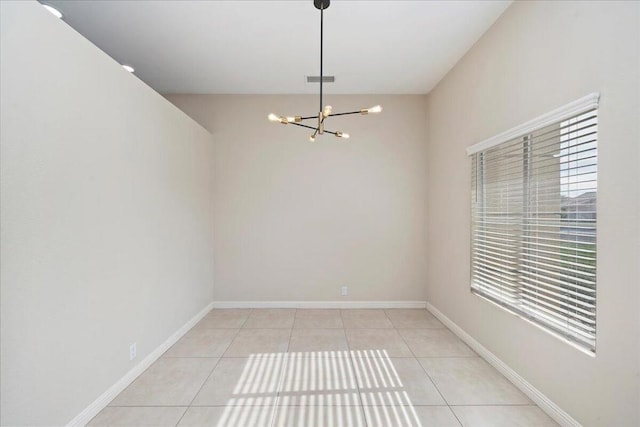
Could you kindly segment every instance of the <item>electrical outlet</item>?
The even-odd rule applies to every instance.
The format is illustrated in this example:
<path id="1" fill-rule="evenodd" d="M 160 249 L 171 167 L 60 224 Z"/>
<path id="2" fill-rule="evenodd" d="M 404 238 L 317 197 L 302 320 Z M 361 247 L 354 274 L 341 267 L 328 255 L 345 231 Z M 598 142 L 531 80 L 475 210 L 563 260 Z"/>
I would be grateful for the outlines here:
<path id="1" fill-rule="evenodd" d="M 343 296 L 347 296 L 348 294 L 348 287 L 346 286 L 342 286 L 341 289 L 341 295 Z"/>
<path id="2" fill-rule="evenodd" d="M 130 351 L 130 360 L 132 360 L 136 358 L 137 352 L 137 345 L 135 342 L 131 344 L 129 349 Z"/>

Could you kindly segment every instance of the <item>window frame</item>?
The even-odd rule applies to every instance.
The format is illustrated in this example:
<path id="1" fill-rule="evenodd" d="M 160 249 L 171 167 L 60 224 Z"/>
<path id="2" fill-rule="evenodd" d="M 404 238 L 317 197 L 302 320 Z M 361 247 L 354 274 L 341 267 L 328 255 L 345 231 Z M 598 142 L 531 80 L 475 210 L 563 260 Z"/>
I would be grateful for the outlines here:
<path id="1" fill-rule="evenodd" d="M 472 201 L 472 207 L 478 209 L 477 200 L 480 196 L 486 204 L 486 167 L 482 156 L 486 155 L 486 151 L 507 142 L 515 143 L 519 138 L 523 148 L 522 156 L 523 164 L 522 176 L 523 190 L 523 218 L 528 218 L 524 210 L 531 208 L 528 202 L 524 203 L 524 198 L 528 199 L 529 183 L 526 174 L 532 172 L 526 168 L 531 167 L 531 158 L 527 159 L 527 153 L 531 154 L 531 144 L 527 143 L 534 132 L 576 117 L 582 114 L 598 108 L 600 95 L 596 92 L 588 95 L 536 118 L 467 148 L 467 153 L 472 160 L 479 161 L 482 167 L 472 163 L 472 172 L 477 175 L 471 177 L 476 187 L 471 189 L 472 194 L 476 196 L 476 201 Z M 500 300 L 484 294 L 477 289 L 483 286 L 474 285 L 474 238 L 475 222 L 477 217 L 471 210 L 470 271 L 470 284 L 469 289 L 471 293 L 507 311 L 520 317 L 539 328 L 568 343 L 591 356 L 595 356 L 597 324 L 594 323 L 593 344 L 587 344 L 583 341 L 571 338 L 549 324 L 539 320 L 535 316 L 529 315 L 515 304 L 509 304 L 508 299 Z M 525 249 L 521 247 L 518 251 L 518 273 L 521 274 L 522 268 L 521 263 Z M 596 288 L 594 306 L 597 299 L 597 286 Z M 597 283 L 597 269 L 595 283 Z M 476 159 L 475 154 L 479 154 Z"/>

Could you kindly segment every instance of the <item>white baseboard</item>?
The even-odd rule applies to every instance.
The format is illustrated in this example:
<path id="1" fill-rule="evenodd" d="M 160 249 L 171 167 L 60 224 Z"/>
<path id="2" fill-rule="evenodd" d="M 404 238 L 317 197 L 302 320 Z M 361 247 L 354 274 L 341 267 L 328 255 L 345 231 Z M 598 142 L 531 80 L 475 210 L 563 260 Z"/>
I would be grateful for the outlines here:
<path id="1" fill-rule="evenodd" d="M 210 303 L 159 346 L 108 389 L 99 397 L 72 420 L 68 424 L 68 426 L 85 426 L 120 393 L 128 386 L 143 372 L 207 314 L 213 307 L 213 303 Z"/>
<path id="2" fill-rule="evenodd" d="M 289 308 L 312 309 L 363 309 L 367 308 L 372 309 L 411 308 L 418 309 L 422 309 L 426 308 L 426 301 L 217 301 L 213 303 L 213 308 Z"/>
<path id="3" fill-rule="evenodd" d="M 541 409 L 562 426 L 581 427 L 581 424 L 573 418 L 556 404 L 522 377 L 496 356 L 431 304 L 427 302 L 425 307 L 456 335 L 509 380 L 526 395 L 538 405 Z"/>

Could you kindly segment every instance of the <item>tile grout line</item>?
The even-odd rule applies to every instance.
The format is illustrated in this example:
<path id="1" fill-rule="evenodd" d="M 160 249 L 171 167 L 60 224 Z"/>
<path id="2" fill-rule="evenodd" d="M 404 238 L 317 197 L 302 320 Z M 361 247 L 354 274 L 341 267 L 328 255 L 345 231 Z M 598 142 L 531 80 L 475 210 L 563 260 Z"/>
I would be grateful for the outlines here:
<path id="1" fill-rule="evenodd" d="M 461 426 L 463 425 L 461 420 L 459 418 L 455 411 L 451 408 L 451 405 L 446 406 L 448 407 L 450 411 Z"/>
<path id="2" fill-rule="evenodd" d="M 435 382 L 431 377 L 427 371 L 418 359 L 419 359 L 415 354 L 415 353 L 411 348 L 402 334 L 394 327 L 394 328 L 414 357 L 417 362 L 423 370 L 427 376 L 427 377 L 433 385 L 436 390 L 445 403 L 450 412 L 452 413 L 460 425 L 462 426 L 462 424 L 453 410 L 451 406 L 447 400 L 437 386 Z M 445 325 L 444 329 L 448 330 Z M 426 309 L 424 310 L 429 312 Z M 386 310 L 385 313 L 386 316 Z"/>
<path id="3" fill-rule="evenodd" d="M 353 372 L 355 383 L 357 390 L 358 399 L 360 403 L 359 407 L 364 423 L 364 427 L 368 427 L 368 423 L 366 415 L 364 408 L 363 400 L 358 380 L 357 372 L 353 358 L 351 347 L 346 332 L 347 328 L 346 328 L 342 314 L 343 310 L 341 308 L 340 312 L 340 316 L 343 326 L 343 331 L 347 345 L 347 351 Z"/>
<path id="4" fill-rule="evenodd" d="M 276 417 L 278 409 L 278 404 L 280 400 L 280 395 L 281 389 L 283 385 L 286 373 L 289 363 L 289 352 L 292 336 L 298 309 L 294 309 L 293 321 L 291 325 L 288 343 L 287 344 L 287 348 L 284 354 L 284 361 L 281 374 L 276 387 L 276 393 L 275 400 L 273 406 L 273 412 L 271 418 L 270 426 L 275 427 Z"/>
<path id="5" fill-rule="evenodd" d="M 192 406 L 193 403 L 209 379 L 222 358 L 223 358 L 224 354 L 231 345 L 250 316 L 253 310 L 252 310 L 242 324 L 237 330 L 233 337 L 229 343 L 216 362 L 208 375 L 205 380 L 201 385 L 197 392 L 196 392 L 182 415 L 176 424 L 176 427 L 178 426 L 186 414 Z"/>
<path id="6" fill-rule="evenodd" d="M 245 320 L 240 327 L 240 329 L 244 329 L 244 327 L 248 321 L 249 319 L 252 315 L 254 311 L 254 309 L 248 309 L 250 310 Z"/>
<path id="7" fill-rule="evenodd" d="M 273 405 L 269 405 L 273 408 L 271 416 L 271 420 L 269 426 L 273 427 L 275 421 L 277 406 L 279 395 L 279 382 L 276 387 L 275 394 L 275 400 Z M 244 328 L 249 319 L 256 309 L 251 309 L 249 315 L 241 327 L 248 330 L 253 329 L 257 328 Z M 286 360 L 286 354 L 288 351 L 289 343 L 287 346 L 287 352 L 285 352 L 285 362 Z M 284 372 L 284 369 L 281 375 L 281 379 Z M 294 322 L 295 320 L 295 312 L 294 314 Z M 285 368 L 287 363 L 284 363 Z M 267 406 L 266 404 L 262 406 Z M 290 337 L 291 339 L 291 332 Z"/>

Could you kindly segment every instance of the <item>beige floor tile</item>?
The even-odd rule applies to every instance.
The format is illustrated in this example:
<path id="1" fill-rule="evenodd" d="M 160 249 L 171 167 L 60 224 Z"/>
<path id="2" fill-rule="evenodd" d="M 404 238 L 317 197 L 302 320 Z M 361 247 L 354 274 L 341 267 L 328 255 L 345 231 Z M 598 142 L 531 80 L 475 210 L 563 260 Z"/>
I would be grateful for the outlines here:
<path id="1" fill-rule="evenodd" d="M 475 357 L 478 355 L 472 350 L 461 340 L 457 336 L 447 329 L 398 329 L 398 331 L 416 357 Z"/>
<path id="2" fill-rule="evenodd" d="M 392 406 L 409 405 L 442 405 L 446 404 L 422 367 L 415 358 L 391 358 L 369 357 L 355 357 L 354 362 L 357 379 L 363 406 L 382 406 L 387 405 Z"/>
<path id="3" fill-rule="evenodd" d="M 175 426 L 186 411 L 187 407 L 106 407 L 95 417 L 90 422 L 88 426 L 92 427 L 103 426 L 109 426 L 113 427 L 120 426 Z"/>
<path id="4" fill-rule="evenodd" d="M 387 317 L 384 310 L 374 309 L 350 309 L 341 311 L 344 327 L 348 329 L 359 328 L 374 329 L 393 328 L 393 325 Z"/>
<path id="5" fill-rule="evenodd" d="M 247 358 L 222 358 L 192 403 L 195 406 L 240 406 L 271 405 L 275 404 L 278 387 L 286 359 L 284 354 L 264 356 L 254 356 Z"/>
<path id="6" fill-rule="evenodd" d="M 266 328 L 292 328 L 296 312 L 296 309 L 254 309 L 244 325 L 243 328 L 255 328 L 259 329 Z"/>
<path id="7" fill-rule="evenodd" d="M 294 324 L 294 328 L 320 328 L 324 329 L 333 328 L 343 328 L 343 324 L 340 310 L 336 309 L 298 309 L 296 312 Z"/>
<path id="8" fill-rule="evenodd" d="M 215 358 L 160 358 L 111 402 L 109 406 L 188 406 L 219 360 Z"/>
<path id="9" fill-rule="evenodd" d="M 366 427 L 364 415 L 361 406 L 278 406 L 276 412 L 274 422 L 274 427 Z"/>
<path id="10" fill-rule="evenodd" d="M 530 404 L 533 403 L 503 376 L 486 362 L 478 357 L 474 358 L 422 358 L 418 359 L 449 405 L 487 405 Z"/>
<path id="11" fill-rule="evenodd" d="M 288 347 L 291 331 L 290 329 L 241 329 L 238 333 L 224 354 L 224 357 L 247 357 L 258 354 L 266 354 L 285 353 Z"/>
<path id="12" fill-rule="evenodd" d="M 412 427 L 416 426 L 433 427 L 460 427 L 461 425 L 456 418 L 452 411 L 446 406 L 365 406 L 364 411 L 368 427 Z"/>
<path id="13" fill-rule="evenodd" d="M 194 328 L 186 334 L 163 355 L 163 357 L 221 357 L 233 340 L 239 329 L 206 329 L 202 328 L 198 329 Z"/>
<path id="14" fill-rule="evenodd" d="M 444 326 L 438 319 L 425 309 L 386 309 L 385 313 L 395 328 L 444 328 Z"/>
<path id="15" fill-rule="evenodd" d="M 214 309 L 206 315 L 194 328 L 221 328 L 236 329 L 241 328 L 249 317 L 252 311 L 251 309 Z"/>
<path id="16" fill-rule="evenodd" d="M 477 427 L 545 427 L 555 426 L 559 425 L 546 414 L 538 406 L 456 406 L 451 408 L 464 426 Z"/>
<path id="17" fill-rule="evenodd" d="M 190 407 L 178 425 L 180 427 L 201 427 L 205 426 L 216 427 L 270 427 L 272 422 L 275 410 L 275 406 L 216 406 L 214 407 Z"/>
<path id="18" fill-rule="evenodd" d="M 293 329 L 289 346 L 289 352 L 311 352 L 334 351 L 347 351 L 348 347 L 345 333 L 343 329 Z"/>
<path id="19" fill-rule="evenodd" d="M 354 427 L 438 426 L 554 426 L 555 422 L 497 371 L 477 355 L 427 311 L 410 309 L 374 310 L 225 309 L 212 311 L 93 419 L 89 425 L 141 426 L 150 425 L 210 426 L 229 427 L 313 426 Z"/>
<path id="20" fill-rule="evenodd" d="M 310 405 L 331 406 L 360 405 L 357 385 L 351 359 L 347 351 L 335 352 L 293 353 L 288 356 L 286 366 L 278 396 L 278 405 Z"/>
<path id="21" fill-rule="evenodd" d="M 352 352 L 357 350 L 361 352 L 365 352 L 367 356 L 376 357 L 414 357 L 402 338 L 395 329 L 348 329 L 345 330 L 349 347 Z"/>

